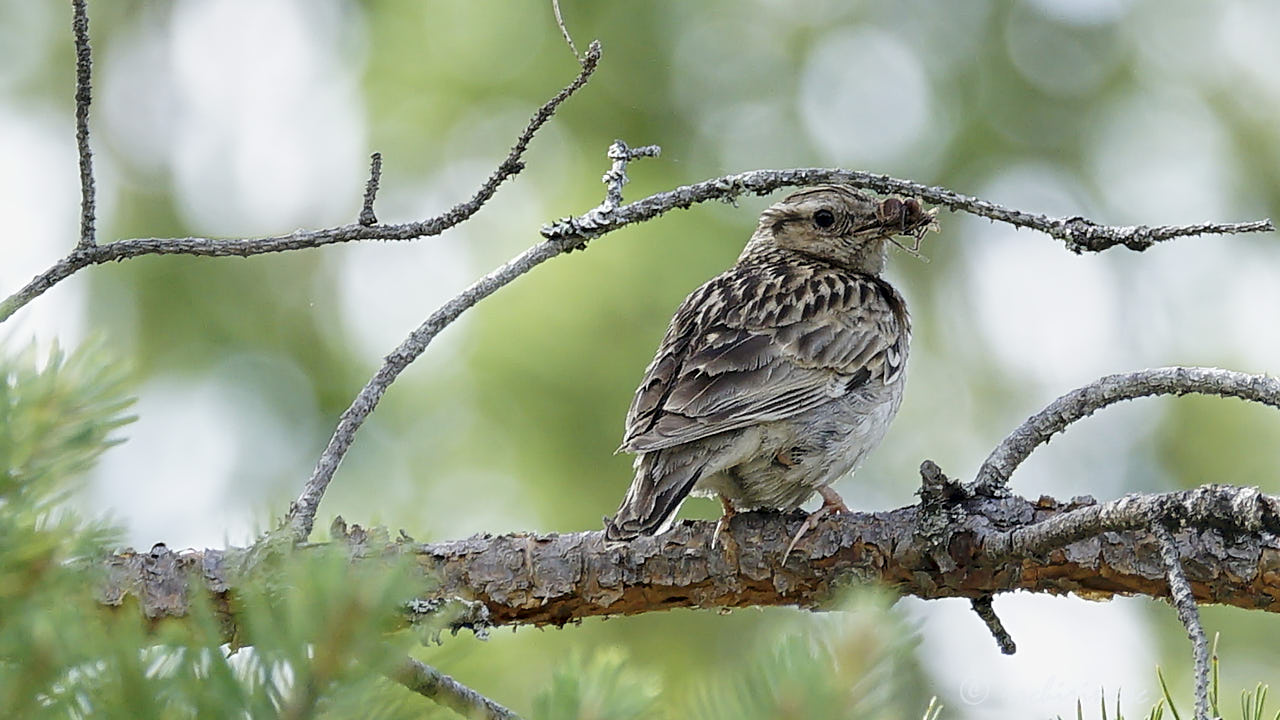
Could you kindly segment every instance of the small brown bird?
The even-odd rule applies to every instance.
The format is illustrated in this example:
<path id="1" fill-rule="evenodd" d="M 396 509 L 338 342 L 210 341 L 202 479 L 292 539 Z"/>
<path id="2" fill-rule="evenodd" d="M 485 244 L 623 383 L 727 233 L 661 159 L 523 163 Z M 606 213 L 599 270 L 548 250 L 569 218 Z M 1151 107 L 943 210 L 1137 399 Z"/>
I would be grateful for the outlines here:
<path id="1" fill-rule="evenodd" d="M 725 511 L 714 537 L 735 512 L 756 509 L 795 510 L 817 491 L 824 505 L 809 517 L 790 545 L 829 511 L 849 511 L 830 484 L 853 469 L 880 443 L 901 402 L 910 331 L 909 318 L 902 296 L 879 275 L 885 269 L 888 243 L 898 234 L 920 239 L 935 221 L 916 200 L 891 197 L 879 201 L 849 186 L 821 186 L 798 191 L 762 212 L 758 226 L 735 265 L 690 294 L 677 311 L 629 409 L 621 451 L 636 453 L 635 477 L 614 518 L 606 519 L 606 539 L 623 540 L 666 532 L 687 495 L 719 496 Z"/>

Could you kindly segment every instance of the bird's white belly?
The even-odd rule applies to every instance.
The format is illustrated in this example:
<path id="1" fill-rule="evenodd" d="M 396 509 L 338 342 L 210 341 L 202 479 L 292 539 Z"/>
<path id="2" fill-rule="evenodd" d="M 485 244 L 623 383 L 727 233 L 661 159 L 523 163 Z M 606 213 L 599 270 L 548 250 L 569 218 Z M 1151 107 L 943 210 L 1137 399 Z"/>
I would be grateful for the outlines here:
<path id="1" fill-rule="evenodd" d="M 900 405 L 903 383 L 900 377 L 897 382 L 871 390 L 866 389 L 835 400 L 802 417 L 763 424 L 742 435 L 736 445 L 738 459 L 720 471 L 701 479 L 694 488 L 693 495 L 726 497 L 737 509 L 774 508 L 786 511 L 797 508 L 817 491 L 859 467 L 867 455 L 879 445 Z"/>

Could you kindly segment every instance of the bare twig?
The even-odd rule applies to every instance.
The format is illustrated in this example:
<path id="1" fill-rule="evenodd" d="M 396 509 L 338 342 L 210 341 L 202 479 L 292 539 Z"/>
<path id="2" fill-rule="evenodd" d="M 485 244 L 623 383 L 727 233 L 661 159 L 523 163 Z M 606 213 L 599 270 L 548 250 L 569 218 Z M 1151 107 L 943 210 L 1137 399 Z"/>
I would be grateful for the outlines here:
<path id="1" fill-rule="evenodd" d="M 610 146 L 607 152 L 607 157 L 613 162 L 610 170 L 606 172 L 602 178 L 607 187 L 605 202 L 599 207 L 605 212 L 611 211 L 623 203 L 622 191 L 623 186 L 629 182 L 626 170 L 629 162 L 634 159 L 642 157 L 658 157 L 661 151 L 660 147 L 656 145 L 651 145 L 634 148 L 628 147 L 625 142 L 619 139 L 614 141 Z"/>
<path id="2" fill-rule="evenodd" d="M 89 138 L 88 120 L 91 101 L 91 75 L 92 61 L 86 0 L 72 0 L 73 14 L 73 32 L 76 51 L 76 81 L 75 102 L 76 136 L 81 188 L 81 226 L 77 249 L 95 246 L 95 187 Z"/>
<path id="3" fill-rule="evenodd" d="M 1207 485 L 1187 490 L 1161 494 L 1130 494 L 1106 503 L 1091 505 L 1057 515 L 1036 524 L 1014 529 L 1008 533 L 988 539 L 983 552 L 992 560 L 1035 557 L 1102 533 L 1138 530 L 1148 527 L 1155 518 L 1173 519 L 1187 526 L 1201 527 L 1208 526 L 1231 527 L 1237 532 L 1255 534 L 1262 532 L 1280 535 L 1280 502 L 1275 497 L 1263 494 L 1257 488 L 1219 485 Z"/>
<path id="4" fill-rule="evenodd" d="M 384 359 L 384 363 L 362 389 L 342 416 L 327 446 L 298 498 L 292 503 L 286 521 L 298 539 L 304 539 L 309 536 L 319 502 L 360 426 L 376 406 L 389 386 L 403 370 L 421 354 L 436 335 L 466 310 L 539 264 L 573 248 L 563 242 L 548 240 L 534 246 L 477 281 L 437 310 Z"/>
<path id="5" fill-rule="evenodd" d="M 232 240 L 222 240 L 198 237 L 174 238 L 137 238 L 78 248 L 0 303 L 0 322 L 55 285 L 88 266 L 152 255 L 187 255 L 207 257 L 241 257 L 319 247 L 331 244 L 365 240 L 409 240 L 438 235 L 469 218 L 479 208 L 474 199 L 456 206 L 443 214 L 423 221 L 399 225 L 382 224 L 371 226 L 353 224 L 315 231 L 300 231 L 286 235 Z"/>
<path id="6" fill-rule="evenodd" d="M 730 200 L 745 194 L 763 195 L 782 188 L 829 183 L 842 183 L 884 194 L 897 194 L 915 197 L 923 201 L 1021 227 L 1038 230 L 1064 241 L 1072 252 L 1101 251 L 1120 244 L 1137 251 L 1147 249 L 1157 242 L 1190 235 L 1262 232 L 1275 230 L 1270 220 L 1241 223 L 1206 223 L 1178 226 L 1106 226 L 1081 217 L 1056 218 L 1024 212 L 958 193 L 942 187 L 928 186 L 879 174 L 837 169 L 803 168 L 779 170 L 756 170 L 684 186 L 606 211 L 598 208 L 578 217 L 561 219 L 542 228 L 543 237 L 589 240 L 627 225 L 650 220 L 676 208 L 686 209 L 692 205 L 712 200 Z"/>
<path id="7" fill-rule="evenodd" d="M 1016 644 L 994 611 L 992 595 L 985 595 L 971 599 L 971 607 L 987 627 L 996 641 L 1002 653 L 1006 655 L 1012 655 L 1016 653 Z"/>
<path id="8" fill-rule="evenodd" d="M 1171 601 L 1193 645 L 1196 707 L 1195 712 L 1196 720 L 1209 720 L 1209 691 L 1210 655 L 1208 642 L 1199 614 L 1196 602 L 1181 562 L 1177 545 L 1171 532 L 1163 523 L 1158 521 L 1152 524 L 1152 532 L 1159 542 L 1161 559 L 1166 571 Z"/>
<path id="9" fill-rule="evenodd" d="M 1006 484 L 1013 471 L 1039 446 L 1072 423 L 1116 402 L 1154 395 L 1198 393 L 1240 398 L 1280 408 L 1280 380 L 1264 375 L 1253 375 L 1213 368 L 1185 367 L 1168 367 L 1107 376 L 1060 397 L 1042 411 L 1031 417 L 1004 439 L 992 452 L 979 470 L 975 482 L 975 491 L 983 493 L 1006 493 Z"/>
<path id="10" fill-rule="evenodd" d="M 394 681 L 419 694 L 455 711 L 464 717 L 474 720 L 521 720 L 517 714 L 436 669 L 413 658 L 406 658 L 391 676 Z"/>
<path id="11" fill-rule="evenodd" d="M 361 211 L 358 220 L 359 224 L 365 226 L 372 226 L 377 224 L 377 219 L 374 210 L 374 205 L 380 183 L 382 166 L 382 158 L 380 152 L 374 152 L 371 156 L 370 176 L 367 183 Z"/>
<path id="12" fill-rule="evenodd" d="M 386 390 L 399 374 L 421 354 L 436 335 L 464 311 L 540 263 L 572 248 L 563 242 L 547 240 L 534 246 L 477 281 L 432 314 L 384 359 L 384 363 L 360 391 L 344 413 L 298 498 L 292 503 L 284 521 L 298 540 L 304 540 L 310 535 L 319 503 L 361 425 L 380 401 Z M 577 78 L 537 111 L 503 163 L 486 184 L 495 187 L 503 177 L 518 171 L 523 167 L 519 159 L 533 135 L 552 115 L 560 104 L 586 83 L 598 64 L 601 44 L 593 40 Z M 492 195 L 492 188 L 486 195 L 483 187 L 476 197 L 482 203 Z"/>
<path id="13" fill-rule="evenodd" d="M 575 58 L 582 62 L 581 57 L 563 19 L 559 2 L 559 0 L 552 0 L 552 5 L 555 19 L 564 39 Z"/>
<path id="14" fill-rule="evenodd" d="M 364 240 L 409 240 L 438 235 L 470 218 L 491 198 L 502 183 L 523 170 L 522 156 L 535 133 L 549 120 L 561 104 L 584 85 L 597 68 L 601 53 L 599 42 L 593 42 L 585 56 L 578 76 L 536 112 L 504 160 L 469 200 L 459 203 L 441 215 L 415 222 L 395 225 L 381 224 L 366 226 L 358 223 L 312 231 L 299 231 L 286 235 L 227 240 L 198 237 L 174 238 L 138 238 L 78 248 L 0 303 L 0 322 L 59 282 L 88 266 L 156 254 L 175 254 L 218 257 L 227 256 L 247 256 L 317 247 L 330 244 Z"/>

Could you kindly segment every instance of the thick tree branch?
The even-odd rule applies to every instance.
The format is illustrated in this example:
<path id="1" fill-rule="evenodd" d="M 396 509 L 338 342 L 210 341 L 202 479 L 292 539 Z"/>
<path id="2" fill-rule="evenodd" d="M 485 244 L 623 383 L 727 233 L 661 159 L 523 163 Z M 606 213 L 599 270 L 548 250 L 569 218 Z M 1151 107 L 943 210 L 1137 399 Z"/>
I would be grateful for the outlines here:
<path id="1" fill-rule="evenodd" d="M 601 532 L 483 536 L 442 543 L 376 545 L 361 533 L 358 558 L 386 552 L 412 552 L 422 572 L 436 579 L 432 598 L 481 602 L 492 625 L 561 625 L 594 616 L 628 615 L 680 607 L 721 608 L 786 605 L 812 609 L 827 607 L 851 583 L 876 583 L 921 598 L 963 597 L 972 599 L 1017 590 L 1105 599 L 1118 594 L 1168 598 L 1169 587 L 1159 541 L 1145 526 L 1073 539 L 1073 533 L 1053 535 L 1055 542 L 1025 543 L 1041 524 L 1073 527 L 1108 506 L 1042 499 L 974 497 L 952 505 L 948 532 L 940 541 L 929 523 L 932 511 L 917 505 L 886 512 L 850 514 L 826 519 L 807 534 L 784 567 L 779 561 L 803 516 L 745 512 L 733 517 L 717 549 L 710 548 L 714 522 L 683 522 L 663 536 L 607 545 Z M 1193 490 L 1127 498 L 1134 512 L 1146 513 L 1152 505 L 1180 520 L 1178 551 L 1197 601 L 1280 612 L 1280 500 L 1248 488 L 1210 486 Z M 236 624 L 230 600 L 235 588 L 221 550 L 174 554 L 162 548 L 150 553 L 117 555 L 108 560 L 109 577 L 101 592 L 103 602 L 116 606 L 132 595 L 151 619 L 186 615 L 189 576 L 211 595 L 228 628 Z"/>
<path id="2" fill-rule="evenodd" d="M 1014 471 L 1035 449 L 1071 424 L 1103 408 L 1120 401 L 1155 395 L 1182 395 L 1192 393 L 1234 397 L 1261 403 L 1280 409 L 1280 380 L 1264 375 L 1252 375 L 1215 368 L 1185 367 L 1167 367 L 1107 376 L 1060 397 L 1042 411 L 1032 416 L 1002 441 L 991 453 L 978 472 L 975 483 L 975 491 L 995 495 L 1006 491 L 1007 481 Z"/>

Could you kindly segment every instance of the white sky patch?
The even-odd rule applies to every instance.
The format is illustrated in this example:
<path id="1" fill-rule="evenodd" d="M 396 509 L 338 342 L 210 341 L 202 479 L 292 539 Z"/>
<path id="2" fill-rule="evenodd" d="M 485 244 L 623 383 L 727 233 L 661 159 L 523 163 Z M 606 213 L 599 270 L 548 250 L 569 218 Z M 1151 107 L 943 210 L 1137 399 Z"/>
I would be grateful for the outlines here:
<path id="1" fill-rule="evenodd" d="M 1224 12 L 1220 15 L 1219 42 L 1227 57 L 1238 70 L 1249 74 L 1252 79 L 1272 88 L 1280 87 L 1280 82 L 1273 73 L 1265 69 L 1280 66 L 1280 44 L 1276 43 L 1275 29 L 1280 26 L 1280 6 L 1273 2 L 1260 2 L 1238 1 L 1225 3 Z"/>
<path id="2" fill-rule="evenodd" d="M 431 238 L 407 243 L 365 244 L 351 245 L 336 249 L 329 260 L 337 269 L 337 285 L 343 321 L 361 355 L 372 359 L 384 356 L 400 343 L 438 307 L 467 285 L 471 267 L 469 254 L 455 242 Z M 445 354 L 435 340 L 427 355 L 432 356 Z"/>
<path id="3" fill-rule="evenodd" d="M 221 383 L 170 378 L 153 381 L 140 388 L 133 411 L 140 419 L 120 431 L 126 442 L 108 451 L 90 475 L 89 491 L 77 498 L 86 512 L 105 514 L 126 527 L 125 542 L 139 549 L 161 541 L 174 548 L 222 547 L 229 541 L 242 543 L 252 538 L 252 516 L 245 508 L 253 502 L 246 498 L 243 504 L 229 502 L 226 492 L 236 462 L 237 448 L 234 428 L 248 417 L 235 394 Z"/>
<path id="4" fill-rule="evenodd" d="M 1280 368 L 1280 332 L 1276 331 L 1280 323 L 1280 250 L 1259 244 L 1237 249 L 1229 268 L 1230 281 L 1222 284 L 1222 306 L 1230 310 L 1217 314 L 1223 321 L 1226 346 L 1240 355 L 1247 365 L 1241 369 L 1250 372 L 1266 371 L 1274 375 Z"/>
<path id="5" fill-rule="evenodd" d="M 161 541 L 175 548 L 212 547 L 248 543 L 271 514 L 278 517 L 309 475 L 318 451 L 312 445 L 332 428 L 320 428 L 309 382 L 300 368 L 284 357 L 261 354 L 233 354 L 223 358 L 203 379 L 165 376 L 137 388 L 138 403 L 129 411 L 139 419 L 117 433 L 127 441 L 109 450 L 90 475 L 89 492 L 77 500 L 86 513 L 105 514 L 124 525 L 128 542 L 139 549 Z"/>
<path id="6" fill-rule="evenodd" d="M 1085 96 L 1096 93 L 1100 85 L 1113 74 L 1122 56 L 1121 50 L 1107 37 L 1076 32 L 1021 6 L 1016 6 L 1010 13 L 1004 28 L 1004 40 L 1013 65 L 1023 77 L 1047 94 L 1069 98 Z"/>
<path id="7" fill-rule="evenodd" d="M 405 242 L 349 244 L 326 256 L 336 273 L 342 318 L 365 356 L 379 359 L 399 344 L 434 311 L 497 264 L 539 240 L 537 229 L 549 217 L 535 191 L 527 185 L 507 182 L 484 210 L 462 225 L 436 236 Z M 398 186 L 395 179 L 386 177 L 375 208 L 380 219 L 389 222 L 407 222 L 437 216 L 459 201 L 466 200 L 493 170 L 496 159 L 464 159 L 446 166 L 433 175 L 428 185 Z M 452 358 L 468 319 L 466 314 L 442 333 L 414 367 L 416 372 Z M 503 153 L 501 140 L 490 148 L 491 154 Z"/>
<path id="8" fill-rule="evenodd" d="M 121 37 L 101 50 L 95 68 L 98 75 L 94 111 L 97 128 L 122 162 L 145 174 L 158 174 L 168 168 L 178 124 L 182 118 L 179 112 L 178 92 L 170 59 L 171 39 L 164 26 L 168 14 L 156 6 L 144 6 L 120 32 Z"/>
<path id="9" fill-rule="evenodd" d="M 1089 168 L 1113 222 L 1160 224 L 1192 223 L 1229 217 L 1233 173 L 1226 139 L 1218 122 L 1201 101 L 1187 93 L 1168 88 L 1154 88 L 1146 92 L 1124 97 L 1104 112 L 1088 153 Z"/>
<path id="10" fill-rule="evenodd" d="M 20 110 L 0 105 L 0 202 L 0 217 L 5 218 L 5 230 L 0 236 L 0 286 L 5 294 L 16 291 L 68 253 L 79 238 L 80 200 L 73 120 L 69 114 L 53 114 L 30 108 Z M 68 348 L 76 346 L 85 333 L 84 283 L 71 279 L 30 302 L 0 328 L 0 341 L 20 346 L 34 337 L 46 342 L 57 338 Z M 99 205 L 110 202 L 100 196 Z"/>
<path id="11" fill-rule="evenodd" d="M 1077 700 L 1096 708 L 1099 692 L 1105 689 L 1110 708 L 1119 689 L 1125 715 L 1142 716 L 1156 702 L 1155 657 L 1141 599 L 1119 598 L 1107 603 L 1093 603 L 1076 598 L 1019 593 L 997 597 L 994 608 L 1018 646 L 1014 656 L 1001 655 L 990 633 L 965 600 L 923 601 L 907 597 L 899 605 L 920 622 L 921 649 L 917 655 L 940 686 L 941 694 L 956 701 L 945 709 L 944 716 L 961 720 L 1004 720 L 1011 718 L 1073 717 Z"/>
<path id="12" fill-rule="evenodd" d="M 1063 22 L 1076 25 L 1095 25 L 1113 22 L 1120 19 L 1129 12 L 1133 0 L 1028 0 L 1028 4 L 1034 7 L 1048 17 Z"/>
<path id="13" fill-rule="evenodd" d="M 957 219 L 968 266 L 964 274 L 976 313 L 976 321 L 992 354 L 1004 366 L 1049 388 L 1068 389 L 1115 370 L 1115 351 L 1121 334 L 1116 322 L 1121 301 L 1106 259 L 1100 255 L 1074 256 L 1064 251 L 1060 242 L 1028 230 L 966 216 Z M 1030 211 L 1065 216 L 1086 214 L 1066 177 L 1036 166 L 1020 166 L 1003 172 L 978 193 L 981 197 Z"/>
<path id="14" fill-rule="evenodd" d="M 728 171 L 746 167 L 793 167 L 799 158 L 805 158 L 809 152 L 809 147 L 802 137 L 794 131 L 794 118 L 781 103 L 760 101 L 734 104 L 700 113 L 698 119 L 702 135 L 718 150 L 719 166 Z"/>
<path id="15" fill-rule="evenodd" d="M 69 42 L 70 15 L 65 5 L 59 3 L 33 2 L 26 0 L 10 0 L 0 3 L 0 89 L 20 81 L 29 74 L 30 63 L 47 55 L 55 42 Z M 64 20 L 68 29 L 59 34 L 51 30 L 52 25 Z M 60 45 L 58 49 L 66 49 Z"/>
<path id="16" fill-rule="evenodd" d="M 178 110 L 172 161 L 181 210 L 190 223 L 208 233 L 233 235 L 329 224 L 351 219 L 357 211 L 365 168 L 363 106 L 359 92 L 360 60 L 341 53 L 356 34 L 346 23 L 357 18 L 336 2 L 304 2 L 285 0 L 202 0 L 181 3 L 174 12 L 170 47 Z"/>
<path id="17" fill-rule="evenodd" d="M 1280 78 L 1274 70 L 1280 66 L 1280 42 L 1277 42 L 1276 28 L 1280 28 L 1280 4 L 1273 2 L 1244 2 L 1231 2 L 1218 17 L 1219 24 L 1217 38 L 1226 67 L 1220 82 L 1249 88 L 1248 100 L 1238 104 L 1242 110 L 1253 113 L 1258 119 L 1274 129 L 1274 119 L 1280 110 Z"/>
<path id="18" fill-rule="evenodd" d="M 1039 379 L 1046 386 L 1068 387 L 1113 368 L 1118 329 L 1113 321 L 1120 302 L 1105 267 L 1095 258 L 1085 260 L 1065 255 L 1062 249 L 1029 232 L 997 226 L 988 229 L 967 254 L 972 264 L 969 276 L 970 293 L 979 312 L 978 319 L 990 349 L 1003 365 L 1014 368 L 1023 376 Z"/>
<path id="19" fill-rule="evenodd" d="M 681 27 L 674 46 L 671 61 L 679 71 L 672 76 L 671 94 L 693 117 L 700 117 L 710 107 L 725 107 L 731 104 L 753 100 L 769 102 L 776 99 L 779 86 L 785 88 L 795 80 L 782 70 L 790 65 L 783 45 L 776 41 L 777 31 L 772 25 L 763 23 L 746 13 L 728 13 L 711 22 L 687 22 Z"/>
<path id="20" fill-rule="evenodd" d="M 914 151 L 928 127 L 933 98 L 921 62 L 912 49 L 892 34 L 869 28 L 856 28 L 830 32 L 816 41 L 804 67 L 798 101 L 801 116 L 809 135 L 829 164 L 868 168 L 893 167 Z"/>

